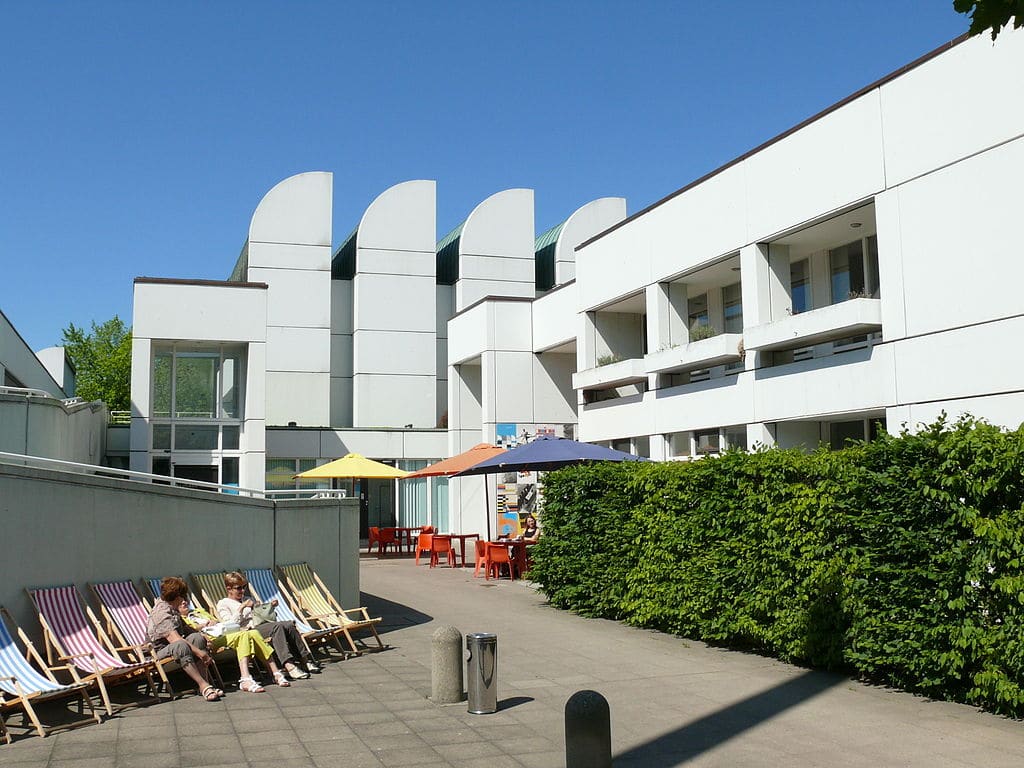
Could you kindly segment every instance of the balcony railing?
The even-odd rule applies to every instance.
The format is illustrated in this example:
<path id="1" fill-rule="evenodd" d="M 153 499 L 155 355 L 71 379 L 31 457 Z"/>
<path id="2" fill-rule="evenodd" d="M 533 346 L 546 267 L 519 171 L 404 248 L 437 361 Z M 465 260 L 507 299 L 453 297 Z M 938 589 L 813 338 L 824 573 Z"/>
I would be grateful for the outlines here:
<path id="1" fill-rule="evenodd" d="M 765 351 L 801 347 L 882 331 L 881 300 L 869 298 L 855 298 L 843 302 L 815 309 L 768 323 L 745 329 L 744 334 L 744 346 L 747 351 Z"/>
<path id="2" fill-rule="evenodd" d="M 646 381 L 646 372 L 643 358 L 632 358 L 591 368 L 573 374 L 573 387 L 578 390 L 599 389 L 605 389 Z"/>
<path id="3" fill-rule="evenodd" d="M 724 333 L 712 337 L 648 354 L 644 357 L 645 371 L 650 374 L 680 372 L 703 369 L 740 361 L 742 352 L 743 334 L 735 333 Z"/>

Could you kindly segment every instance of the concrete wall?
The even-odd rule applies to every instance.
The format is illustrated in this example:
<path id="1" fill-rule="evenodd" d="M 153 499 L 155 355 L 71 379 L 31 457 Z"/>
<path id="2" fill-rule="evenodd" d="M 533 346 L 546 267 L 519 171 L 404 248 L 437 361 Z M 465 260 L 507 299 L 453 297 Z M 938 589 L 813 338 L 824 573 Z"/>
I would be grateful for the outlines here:
<path id="1" fill-rule="evenodd" d="M 358 536 L 358 500 L 344 499 L 273 502 L 0 464 L 0 518 L 3 522 L 3 556 L 0 560 L 0 601 L 25 629 L 37 634 L 37 623 L 23 588 L 74 583 L 84 592 L 88 582 L 129 578 L 134 579 L 209 570 L 267 566 L 307 559 L 347 608 L 359 605 Z"/>
<path id="2" fill-rule="evenodd" d="M 66 406 L 59 400 L 33 396 L 0 394 L 0 451 L 89 464 L 101 464 L 105 455 L 107 410 L 101 401 Z"/>

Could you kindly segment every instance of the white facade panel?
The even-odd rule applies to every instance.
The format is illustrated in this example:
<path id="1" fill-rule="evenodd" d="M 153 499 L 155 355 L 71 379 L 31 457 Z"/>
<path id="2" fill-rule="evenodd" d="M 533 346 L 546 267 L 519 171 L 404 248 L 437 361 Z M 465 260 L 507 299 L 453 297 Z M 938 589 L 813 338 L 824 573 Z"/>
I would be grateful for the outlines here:
<path id="1" fill-rule="evenodd" d="M 607 401 L 581 407 L 579 418 L 577 439 L 588 442 L 607 441 L 625 436 L 655 434 L 656 424 L 653 393 L 647 393 L 643 396 L 637 395 L 612 401 Z"/>
<path id="2" fill-rule="evenodd" d="M 269 429 L 266 434 L 266 446 L 268 456 L 280 458 L 312 458 L 320 456 L 320 431 L 315 429 L 294 430 L 282 429 Z"/>
<path id="3" fill-rule="evenodd" d="M 533 422 L 532 387 L 528 385 L 533 379 L 533 352 L 495 352 L 490 358 L 493 362 L 493 369 L 484 373 L 493 380 L 493 410 L 495 422 Z"/>
<path id="4" fill-rule="evenodd" d="M 432 301 L 435 295 L 433 278 L 392 275 L 358 275 L 355 279 L 354 308 L 354 329 L 361 329 L 436 332 L 436 316 Z"/>
<path id="5" fill-rule="evenodd" d="M 567 343 L 575 344 L 577 300 L 576 283 L 546 293 L 531 304 L 533 343 L 533 350 L 537 352 Z"/>
<path id="6" fill-rule="evenodd" d="M 266 325 L 330 328 L 331 316 L 331 281 L 329 272 L 257 268 L 249 268 L 249 280 L 268 283 Z"/>
<path id="7" fill-rule="evenodd" d="M 293 176 L 280 182 L 263 197 L 252 217 L 249 233 L 249 242 L 286 243 L 331 246 L 333 174 L 326 172 L 308 172 Z M 254 264 L 250 252 L 250 267 Z M 255 266 L 262 266 L 262 262 L 256 262 Z"/>
<path id="8" fill-rule="evenodd" d="M 404 433 L 400 430 L 353 430 L 319 431 L 321 445 L 319 455 L 327 461 L 342 457 L 349 453 L 358 453 L 373 460 L 404 458 Z"/>
<path id="9" fill-rule="evenodd" d="M 825 358 L 792 364 L 775 369 L 762 369 L 757 372 L 757 385 L 754 391 L 754 412 L 747 422 L 766 422 L 826 416 L 843 413 L 884 408 L 896 402 L 896 382 L 893 374 L 892 345 L 881 345 L 870 349 L 853 351 Z M 730 423 L 742 423 L 742 419 Z"/>
<path id="10" fill-rule="evenodd" d="M 987 323 L 900 341 L 895 344 L 895 358 L 900 404 L 923 403 L 934 400 L 958 399 L 963 397 L 1021 391 L 1024 387 L 1024 369 L 1018 361 L 1015 350 L 1024 330 L 1024 318 L 1018 317 L 995 323 Z"/>
<path id="11" fill-rule="evenodd" d="M 272 426 L 284 426 L 293 421 L 298 426 L 325 426 L 329 415 L 330 391 L 330 378 L 328 374 L 315 373 L 268 372 L 266 378 L 266 422 Z"/>
<path id="12" fill-rule="evenodd" d="M 353 336 L 349 334 L 331 334 L 331 358 L 330 369 L 333 377 L 344 377 L 351 378 L 353 371 Z"/>
<path id="13" fill-rule="evenodd" d="M 246 349 L 246 375 L 244 385 L 244 419 L 262 420 L 266 419 L 266 343 L 249 343 Z"/>
<path id="14" fill-rule="evenodd" d="M 576 361 L 574 353 L 556 353 L 550 352 L 533 356 L 534 408 L 534 423 L 566 424 L 576 422 L 576 393 L 572 386 L 572 375 L 575 371 Z"/>
<path id="15" fill-rule="evenodd" d="M 498 301 L 488 303 L 489 337 L 489 348 L 499 350 L 513 350 L 517 351 L 532 350 L 533 346 L 532 340 L 531 303 L 523 302 L 505 302 Z"/>
<path id="16" fill-rule="evenodd" d="M 984 34 L 969 40 L 882 86 L 881 99 L 885 129 L 885 160 L 889 186 L 893 186 L 1018 136 L 1024 123 L 1024 101 L 1007 88 L 1005 79 L 993 73 L 1019 73 L 1024 71 L 1024 34 L 1007 31 L 994 43 Z"/>
<path id="17" fill-rule="evenodd" d="M 461 308 L 469 307 L 485 298 L 492 297 L 510 297 L 531 298 L 535 297 L 535 283 L 532 279 L 528 282 L 495 281 L 473 280 L 459 280 L 456 285 L 456 305 Z"/>
<path id="18" fill-rule="evenodd" d="M 414 180 L 392 186 L 376 198 L 366 210 L 359 224 L 358 233 L 358 246 L 362 248 L 428 252 L 432 254 L 431 267 L 436 241 L 436 182 L 432 180 Z M 369 271 L 359 265 L 359 271 Z"/>
<path id="19" fill-rule="evenodd" d="M 756 420 L 754 416 L 754 395 L 757 384 L 752 373 L 746 372 L 689 385 L 685 394 L 675 395 L 669 390 L 646 394 L 647 399 L 654 396 L 655 407 L 655 424 L 658 433 L 665 434 L 681 431 L 712 428 L 733 424 L 745 424 Z"/>
<path id="20" fill-rule="evenodd" d="M 332 350 L 332 337 L 329 328 L 289 328 L 272 326 L 267 328 L 267 355 L 266 366 L 268 371 L 285 371 L 319 373 L 331 373 L 331 355 L 324 355 L 324 349 Z"/>
<path id="21" fill-rule="evenodd" d="M 959 399 L 945 400 L 935 403 L 914 404 L 906 408 L 906 414 L 902 420 L 912 432 L 920 426 L 935 423 L 944 412 L 948 423 L 952 423 L 962 416 L 967 415 L 986 420 L 993 424 L 1002 425 L 1012 430 L 1019 428 L 1024 420 L 1024 391 L 1012 393 Z M 889 420 L 888 427 L 891 432 L 902 425 Z"/>
<path id="22" fill-rule="evenodd" d="M 421 333 L 390 331 L 359 331 L 354 334 L 354 354 L 359 363 L 359 368 L 354 374 L 378 374 L 383 373 L 434 377 L 436 370 L 436 346 L 433 332 Z"/>
<path id="23" fill-rule="evenodd" d="M 156 283 L 136 282 L 134 288 L 133 337 L 206 341 L 265 341 L 267 318 L 267 290 L 261 288 L 237 287 L 229 285 L 197 285 L 185 283 Z"/>
<path id="24" fill-rule="evenodd" d="M 432 287 L 436 271 L 436 253 L 433 249 L 419 252 L 404 250 L 382 250 L 359 247 L 357 253 L 357 263 L 356 268 L 359 275 L 375 274 L 393 276 L 417 276 L 430 278 Z"/>
<path id="25" fill-rule="evenodd" d="M 288 269 L 319 271 L 329 271 L 331 267 L 331 248 L 320 245 L 281 243 L 260 243 L 254 242 L 249 244 L 249 268 L 259 268 Z"/>
<path id="26" fill-rule="evenodd" d="M 488 306 L 481 304 L 452 318 L 448 325 L 448 361 L 451 366 L 468 359 L 478 357 L 484 350 L 488 349 Z"/>
<path id="27" fill-rule="evenodd" d="M 447 431 L 443 430 L 430 431 L 418 430 L 404 432 L 404 458 L 411 459 L 425 459 L 433 462 L 449 455 L 448 450 L 448 440 Z"/>
<path id="28" fill-rule="evenodd" d="M 460 281 L 467 280 L 526 282 L 535 284 L 535 264 L 532 254 L 528 257 L 502 257 L 483 255 L 465 255 L 461 256 L 460 275 Z"/>
<path id="29" fill-rule="evenodd" d="M 359 428 L 382 427 L 401 427 L 409 423 L 418 428 L 431 427 L 436 425 L 435 384 L 433 376 L 423 376 L 384 374 L 366 374 L 356 373 L 353 378 L 353 424 Z"/>
<path id="30" fill-rule="evenodd" d="M 907 333 L 911 335 L 958 325 L 1009 316 L 1024 311 L 1020 285 L 1024 284 L 1024 263 L 1019 222 L 1021 177 L 1024 173 L 1024 139 L 1017 140 L 899 187 L 898 191 L 903 282 Z"/>
<path id="31" fill-rule="evenodd" d="M 768 236 L 875 194 L 885 188 L 878 91 L 872 91 L 753 155 L 743 163 L 747 188 L 747 242 L 757 242 Z"/>

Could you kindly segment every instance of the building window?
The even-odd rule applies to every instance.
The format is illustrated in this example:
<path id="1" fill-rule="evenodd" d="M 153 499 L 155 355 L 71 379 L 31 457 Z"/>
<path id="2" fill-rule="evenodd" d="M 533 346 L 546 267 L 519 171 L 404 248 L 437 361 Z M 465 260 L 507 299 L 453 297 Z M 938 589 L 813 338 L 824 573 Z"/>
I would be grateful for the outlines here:
<path id="1" fill-rule="evenodd" d="M 807 258 L 790 264 L 790 276 L 792 307 L 792 314 L 795 315 L 807 311 L 812 308 L 810 289 L 809 270 L 809 263 Z"/>
<path id="2" fill-rule="evenodd" d="M 741 283 L 736 283 L 722 288 L 722 294 L 724 313 L 724 333 L 743 333 L 743 315 L 741 289 Z"/>
<path id="3" fill-rule="evenodd" d="M 265 462 L 265 487 L 267 491 L 306 490 L 320 490 L 329 489 L 331 481 L 327 479 L 298 479 L 293 476 L 317 467 L 317 460 L 310 458 L 267 458 Z M 293 498 L 310 495 L 306 493 L 293 495 L 283 494 L 275 494 L 275 498 Z"/>
<path id="4" fill-rule="evenodd" d="M 701 294 L 701 295 L 689 298 L 687 306 L 688 312 L 688 327 L 690 331 L 690 339 L 693 340 L 695 333 L 699 337 L 702 332 L 696 330 L 696 329 L 709 326 L 710 322 L 708 310 L 707 294 Z"/>
<path id="5" fill-rule="evenodd" d="M 667 435 L 669 454 L 670 457 L 688 457 L 692 455 L 691 440 L 690 432 L 678 432 Z"/>
<path id="6" fill-rule="evenodd" d="M 694 432 L 695 452 L 697 456 L 703 456 L 713 454 L 717 454 L 721 452 L 721 437 L 718 429 Z"/>
<path id="7" fill-rule="evenodd" d="M 747 440 L 747 432 L 746 425 L 727 426 L 724 430 L 724 435 L 725 445 L 727 449 L 738 449 L 746 451 L 748 449 Z"/>
<path id="8" fill-rule="evenodd" d="M 877 237 L 871 236 L 864 241 L 858 240 L 828 251 L 831 274 L 831 303 L 836 304 L 852 298 L 875 297 L 879 296 L 879 287 L 877 278 L 878 268 Z M 867 242 L 867 258 L 865 258 L 865 242 Z"/>

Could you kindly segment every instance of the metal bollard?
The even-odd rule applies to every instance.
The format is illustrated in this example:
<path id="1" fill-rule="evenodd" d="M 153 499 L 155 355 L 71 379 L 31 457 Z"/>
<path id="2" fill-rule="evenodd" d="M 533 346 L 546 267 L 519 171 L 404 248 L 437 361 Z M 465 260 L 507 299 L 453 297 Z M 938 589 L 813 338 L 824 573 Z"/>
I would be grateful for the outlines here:
<path id="1" fill-rule="evenodd" d="M 461 646 L 462 634 L 459 629 L 452 626 L 441 626 L 433 633 L 431 650 L 432 688 L 431 701 L 440 704 L 448 704 L 461 702 L 463 698 L 463 674 L 461 660 Z"/>
<path id="2" fill-rule="evenodd" d="M 474 714 L 485 714 L 497 712 L 497 635 L 492 633 L 472 633 L 466 635 L 466 647 L 468 654 L 466 662 L 467 676 L 468 712 Z"/>
<path id="3" fill-rule="evenodd" d="M 590 690 L 581 690 L 571 696 L 565 705 L 565 728 L 566 768 L 612 768 L 611 744 L 610 713 L 608 702 L 600 693 Z"/>

